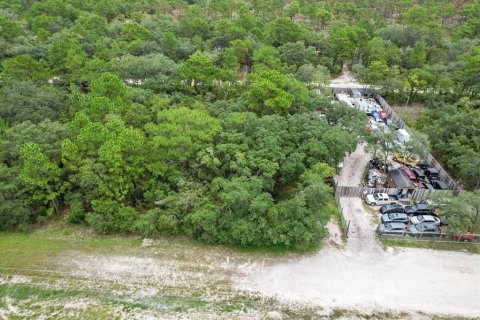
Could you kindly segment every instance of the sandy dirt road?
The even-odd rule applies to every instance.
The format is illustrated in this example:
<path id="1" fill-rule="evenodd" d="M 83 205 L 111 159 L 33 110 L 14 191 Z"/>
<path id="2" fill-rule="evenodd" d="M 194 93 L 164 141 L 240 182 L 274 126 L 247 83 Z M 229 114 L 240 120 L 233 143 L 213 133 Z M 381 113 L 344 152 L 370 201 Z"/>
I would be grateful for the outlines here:
<path id="1" fill-rule="evenodd" d="M 365 144 L 359 144 L 356 150 L 346 157 L 345 158 L 343 163 L 343 167 L 339 175 L 335 176 L 335 181 L 341 186 L 358 186 L 360 185 L 363 172 L 370 160 L 372 158 L 370 154 L 365 151 Z"/>
<path id="2" fill-rule="evenodd" d="M 337 78 L 333 79 L 329 85 L 330 87 L 347 88 L 358 88 L 362 86 L 358 83 L 358 82 L 353 76 L 349 69 L 345 66 L 344 66 L 342 70 L 342 72 Z"/>
<path id="3" fill-rule="evenodd" d="M 352 308 L 363 312 L 370 312 L 374 310 L 392 310 L 400 312 L 425 312 L 431 314 L 447 314 L 480 317 L 479 299 L 480 295 L 480 283 L 479 256 L 462 253 L 437 251 L 418 249 L 395 249 L 391 252 L 374 252 L 356 251 L 352 248 L 348 248 L 344 251 L 328 248 L 312 256 L 277 264 L 262 268 L 256 268 L 238 287 L 257 290 L 267 295 L 275 295 L 284 300 L 308 302 L 329 307 Z"/>

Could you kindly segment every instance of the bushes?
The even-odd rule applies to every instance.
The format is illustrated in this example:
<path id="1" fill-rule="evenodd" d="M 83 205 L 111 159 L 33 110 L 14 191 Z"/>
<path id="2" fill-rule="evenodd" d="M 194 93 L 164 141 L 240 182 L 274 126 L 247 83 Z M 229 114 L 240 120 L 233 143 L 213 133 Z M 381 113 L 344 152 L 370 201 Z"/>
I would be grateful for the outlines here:
<path id="1" fill-rule="evenodd" d="M 135 222 L 138 215 L 135 209 L 131 207 L 123 207 L 115 201 L 109 200 L 94 200 L 92 203 L 92 212 L 86 215 L 86 222 L 95 230 L 99 232 L 133 232 L 135 229 Z"/>

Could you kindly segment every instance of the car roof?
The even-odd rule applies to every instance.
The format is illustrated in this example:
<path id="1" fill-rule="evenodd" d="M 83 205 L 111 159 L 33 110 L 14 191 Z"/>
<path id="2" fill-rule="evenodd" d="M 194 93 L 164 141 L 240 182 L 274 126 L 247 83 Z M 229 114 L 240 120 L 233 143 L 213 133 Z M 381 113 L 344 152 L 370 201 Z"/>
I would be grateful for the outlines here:
<path id="1" fill-rule="evenodd" d="M 390 205 L 385 205 L 384 208 L 389 209 L 398 208 L 402 207 L 401 205 L 397 204 L 388 204 Z"/>
<path id="2" fill-rule="evenodd" d="M 393 222 L 389 223 L 392 227 L 397 228 L 405 228 L 406 226 L 406 224 L 399 222 Z"/>
<path id="3" fill-rule="evenodd" d="M 426 204 L 421 204 L 417 203 L 416 205 L 415 203 L 415 207 L 418 209 L 422 210 L 426 209 L 430 209 L 430 205 Z"/>

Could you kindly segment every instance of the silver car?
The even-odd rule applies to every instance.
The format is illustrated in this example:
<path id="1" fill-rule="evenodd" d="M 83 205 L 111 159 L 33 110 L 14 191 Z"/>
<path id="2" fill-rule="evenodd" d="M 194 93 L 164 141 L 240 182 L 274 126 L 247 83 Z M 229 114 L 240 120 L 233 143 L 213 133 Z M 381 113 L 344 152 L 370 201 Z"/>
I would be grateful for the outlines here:
<path id="1" fill-rule="evenodd" d="M 407 225 L 405 223 L 395 222 L 390 222 L 392 223 L 380 224 L 378 225 L 376 231 L 379 235 L 395 235 L 402 236 L 406 233 L 408 233 Z"/>
<path id="2" fill-rule="evenodd" d="M 440 225 L 441 221 L 439 218 L 431 215 L 421 215 L 417 216 L 414 216 L 410 218 L 410 222 L 413 224 L 417 224 L 425 222 L 426 223 L 432 223 L 438 226 Z"/>
<path id="3" fill-rule="evenodd" d="M 383 214 L 381 217 L 381 222 L 385 224 L 386 223 L 395 222 L 399 222 L 407 224 L 409 221 L 409 216 L 403 213 L 389 213 L 387 214 Z"/>
<path id="4" fill-rule="evenodd" d="M 412 224 L 409 228 L 410 235 L 413 237 L 440 237 L 441 235 L 441 231 L 439 227 L 433 223 L 429 223 L 424 222 L 417 224 Z"/>

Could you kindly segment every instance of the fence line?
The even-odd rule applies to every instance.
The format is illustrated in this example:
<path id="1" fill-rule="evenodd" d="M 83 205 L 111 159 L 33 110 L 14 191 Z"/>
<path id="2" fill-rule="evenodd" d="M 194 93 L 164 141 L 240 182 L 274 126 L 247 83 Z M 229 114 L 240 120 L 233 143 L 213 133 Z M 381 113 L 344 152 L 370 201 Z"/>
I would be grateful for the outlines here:
<path id="1" fill-rule="evenodd" d="M 347 239 L 348 237 L 348 231 L 350 223 L 350 221 L 349 220 L 347 224 L 347 220 L 345 218 L 343 211 L 343 209 L 339 200 L 339 197 L 335 196 L 335 199 L 337 207 L 339 211 L 340 220 L 341 224 L 341 229 Z"/>
<path id="2" fill-rule="evenodd" d="M 362 197 L 365 195 L 377 193 L 386 193 L 389 195 L 395 195 L 401 192 L 403 190 L 399 188 L 371 188 L 365 187 L 343 186 L 339 186 L 335 184 L 335 198 L 344 197 Z M 455 190 L 440 190 L 418 189 L 414 189 L 409 195 L 409 200 L 413 200 L 420 201 L 426 199 L 429 194 L 438 192 L 447 194 L 451 193 L 455 194 Z"/>
<path id="3" fill-rule="evenodd" d="M 380 238 L 395 241 L 405 241 L 424 242 L 447 243 L 458 243 L 465 244 L 480 245 L 480 234 L 471 234 L 471 241 L 462 240 L 462 238 L 468 237 L 469 235 L 465 233 L 459 234 L 459 237 L 457 239 L 451 238 L 447 234 L 443 234 L 439 237 L 433 238 L 427 235 L 422 237 L 422 234 L 418 237 L 412 237 L 409 232 L 406 232 L 401 235 L 394 236 L 392 235 L 379 235 Z"/>

